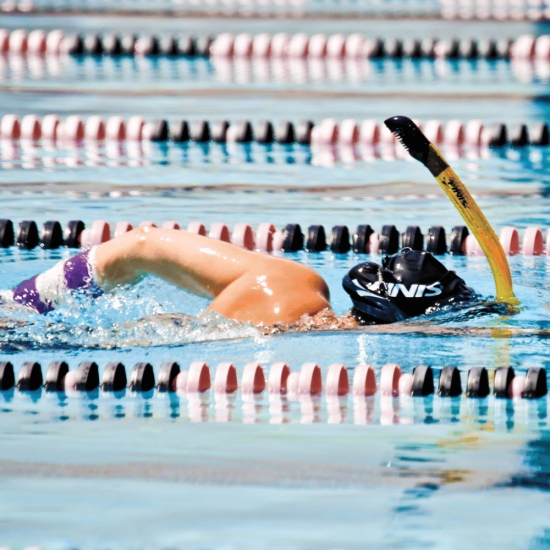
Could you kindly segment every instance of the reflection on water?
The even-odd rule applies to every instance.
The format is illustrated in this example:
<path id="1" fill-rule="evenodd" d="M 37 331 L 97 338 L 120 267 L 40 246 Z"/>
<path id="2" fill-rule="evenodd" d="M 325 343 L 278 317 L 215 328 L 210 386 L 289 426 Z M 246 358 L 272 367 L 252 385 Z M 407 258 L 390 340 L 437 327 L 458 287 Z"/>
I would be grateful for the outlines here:
<path id="1" fill-rule="evenodd" d="M 208 58 L 124 57 L 120 58 L 87 56 L 77 57 L 62 55 L 0 54 L 0 81 L 36 86 L 45 81 L 55 84 L 70 83 L 80 86 L 84 83 L 99 89 L 106 84 L 121 86 L 130 85 L 134 88 L 168 85 L 175 82 L 191 85 L 237 84 L 242 86 L 259 84 L 266 85 L 320 87 L 329 91 L 337 85 L 346 85 L 346 89 L 354 90 L 369 88 L 373 85 L 421 91 L 426 86 L 452 90 L 459 88 L 461 92 L 478 90 L 487 91 L 504 86 L 511 91 L 525 90 L 525 85 L 545 85 L 550 81 L 550 63 L 547 59 L 479 60 L 425 59 L 421 60 L 403 59 L 301 58 L 218 57 Z"/>
<path id="2" fill-rule="evenodd" d="M 79 167 L 133 167 L 195 165 L 240 164 L 311 164 L 312 153 L 309 147 L 296 144 L 292 145 L 272 144 L 268 145 L 232 143 L 223 144 L 209 143 L 160 144 L 151 142 L 83 141 L 78 142 L 60 139 L 56 141 L 44 140 L 22 140 L 20 143 L 4 139 L 0 143 L 0 168 L 9 170 L 18 169 L 40 169 L 47 172 L 71 171 Z M 359 160 L 358 154 L 352 153 L 353 161 Z M 381 159 L 380 155 L 376 153 L 371 160 Z M 344 151 L 343 157 L 348 158 L 349 154 Z"/>
<path id="3" fill-rule="evenodd" d="M 370 0 L 209 0 L 205 2 L 198 0 L 158 0 L 154 2 L 147 0 L 119 0 L 115 5 L 109 0 L 32 0 L 32 2 L 21 0 L 18 5 L 19 11 L 30 11 L 33 7 L 43 10 L 92 10 L 96 11 L 127 10 L 131 12 L 152 11 L 171 14 L 175 11 L 184 14 L 198 14 L 210 16 L 233 16 L 248 17 L 252 16 L 275 17 L 302 17 L 307 14 L 372 15 L 382 16 L 387 15 L 438 15 L 441 9 L 441 4 L 434 0 L 394 0 L 382 2 L 374 2 Z M 10 0 L 5 0 L 7 11 L 15 11 L 15 4 Z"/>
<path id="4" fill-rule="evenodd" d="M 523 452 L 524 459 L 519 471 L 511 476 L 511 479 L 503 486 L 514 487 L 526 487 L 546 491 L 550 491 L 550 436 L 548 431 L 542 431 L 539 437 L 528 442 Z"/>
<path id="5" fill-rule="evenodd" d="M 149 142 L 85 141 L 77 142 L 61 139 L 54 142 L 45 140 L 23 140 L 19 143 L 3 138 L 0 142 L 0 168 L 7 170 L 33 170 L 51 172 L 71 172 L 81 167 L 91 168 L 102 167 L 159 167 L 170 166 L 205 167 L 228 164 L 237 167 L 250 164 L 271 168 L 271 165 L 310 165 L 314 167 L 334 168 L 339 165 L 346 167 L 368 163 L 401 161 L 414 162 L 399 143 L 386 143 L 378 145 L 315 144 L 308 146 L 298 144 L 286 145 L 275 143 L 266 145 L 254 143 L 187 143 L 183 144 L 167 143 L 161 144 Z M 440 146 L 445 158 L 450 162 L 465 160 L 464 169 L 471 174 L 470 178 L 476 180 L 487 177 L 485 173 L 481 174 L 476 161 L 494 161 L 498 159 L 527 166 L 535 173 L 547 179 L 546 172 L 550 159 L 548 147 L 501 148 Z M 506 167 L 505 173 L 501 174 L 503 181 L 514 177 Z"/>

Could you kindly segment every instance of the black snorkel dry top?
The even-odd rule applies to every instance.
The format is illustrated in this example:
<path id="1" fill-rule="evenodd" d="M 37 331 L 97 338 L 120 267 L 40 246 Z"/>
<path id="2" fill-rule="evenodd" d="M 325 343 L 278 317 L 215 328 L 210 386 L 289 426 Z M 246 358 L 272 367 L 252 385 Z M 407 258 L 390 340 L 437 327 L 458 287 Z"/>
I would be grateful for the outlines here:
<path id="1" fill-rule="evenodd" d="M 349 294 L 353 302 L 352 315 L 363 324 L 385 324 L 401 321 L 424 314 L 429 313 L 478 298 L 478 296 L 454 271 L 450 271 L 429 253 L 404 248 L 402 251 L 390 257 L 384 257 L 381 265 L 371 262 L 362 263 L 351 269 L 343 279 L 344 290 Z"/>

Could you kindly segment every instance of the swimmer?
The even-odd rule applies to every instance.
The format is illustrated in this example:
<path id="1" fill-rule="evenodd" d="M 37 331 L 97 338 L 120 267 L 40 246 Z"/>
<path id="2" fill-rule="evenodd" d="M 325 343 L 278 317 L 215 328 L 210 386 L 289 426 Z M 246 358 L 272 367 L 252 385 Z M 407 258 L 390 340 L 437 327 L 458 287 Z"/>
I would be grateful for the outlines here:
<path id="1" fill-rule="evenodd" d="M 212 311 L 231 319 L 264 327 L 301 324 L 300 331 L 315 328 L 344 328 L 364 325 L 391 324 L 475 300 L 479 297 L 456 273 L 449 271 L 429 253 L 405 249 L 391 257 L 383 259 L 382 266 L 370 261 L 356 266 L 343 278 L 343 286 L 353 303 L 350 313 L 339 320 L 331 310 L 328 285 L 318 273 L 299 263 L 277 257 L 246 251 L 229 244 L 182 231 L 143 227 L 79 254 L 72 258 L 0 295 L 0 299 L 6 304 L 15 302 L 41 313 L 47 313 L 62 303 L 64 294 L 70 290 L 87 289 L 94 293 L 134 282 L 146 273 L 156 275 L 191 292 L 214 299 L 205 313 Z M 491 226 L 464 185 L 436 148 L 410 119 L 399 116 L 388 119 L 384 122 L 412 155 L 429 169 L 464 219 L 485 253 L 492 270 L 498 299 L 503 304 L 516 304 L 510 271 L 505 254 Z"/>
<path id="2" fill-rule="evenodd" d="M 316 271 L 295 261 L 241 249 L 231 244 L 179 230 L 141 227 L 59 263 L 51 269 L 22 283 L 15 288 L 0 295 L 4 303 L 17 303 L 40 313 L 47 313 L 62 304 L 66 292 L 85 289 L 93 295 L 138 281 L 145 274 L 155 275 L 193 293 L 214 299 L 205 313 L 213 311 L 230 319 L 263 327 L 300 322 L 305 325 L 312 319 L 326 328 L 338 328 L 398 322 L 456 304 L 476 299 L 477 295 L 459 276 L 448 270 L 429 253 L 406 249 L 384 260 L 382 266 L 370 261 L 357 265 L 343 277 L 343 286 L 354 304 L 349 314 L 340 319 L 331 311 L 328 285 Z"/>

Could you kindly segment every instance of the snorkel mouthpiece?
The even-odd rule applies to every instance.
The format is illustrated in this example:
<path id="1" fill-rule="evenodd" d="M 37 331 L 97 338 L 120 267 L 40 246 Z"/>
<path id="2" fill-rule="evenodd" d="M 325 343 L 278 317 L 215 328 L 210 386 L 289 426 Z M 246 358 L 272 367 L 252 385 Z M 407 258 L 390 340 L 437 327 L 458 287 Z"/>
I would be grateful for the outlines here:
<path id="1" fill-rule="evenodd" d="M 407 117 L 401 116 L 396 116 L 386 120 L 385 124 L 415 159 L 423 163 L 431 172 L 459 212 L 479 243 L 490 265 L 495 282 L 497 299 L 513 303 L 517 303 L 513 290 L 512 279 L 508 263 L 501 245 L 493 229 L 465 186 L 443 157 L 433 143 L 429 142 L 415 123 Z"/>

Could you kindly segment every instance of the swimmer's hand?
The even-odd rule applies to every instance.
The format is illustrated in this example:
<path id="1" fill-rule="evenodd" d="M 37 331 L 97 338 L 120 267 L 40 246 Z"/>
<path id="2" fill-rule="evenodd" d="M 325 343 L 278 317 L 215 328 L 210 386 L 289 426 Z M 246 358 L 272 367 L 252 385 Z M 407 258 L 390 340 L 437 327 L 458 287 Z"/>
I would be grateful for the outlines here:
<path id="1" fill-rule="evenodd" d="M 0 317 L 0 330 L 9 331 L 17 328 L 34 324 L 29 322 L 17 319 L 6 317 Z"/>
<path id="2" fill-rule="evenodd" d="M 357 328 L 359 325 L 358 321 L 348 312 L 340 317 L 329 308 L 325 308 L 316 314 L 312 316 L 305 314 L 297 321 L 293 323 L 281 323 L 259 328 L 263 335 L 271 335 L 285 333 L 324 330 L 337 330 L 353 328 Z"/>
<path id="3" fill-rule="evenodd" d="M 196 320 L 194 316 L 182 313 L 168 313 L 164 314 L 158 314 L 150 315 L 139 318 L 137 322 L 125 322 L 126 326 L 132 326 L 139 323 L 147 322 L 151 322 L 159 324 L 170 325 L 179 327 L 187 325 Z"/>

